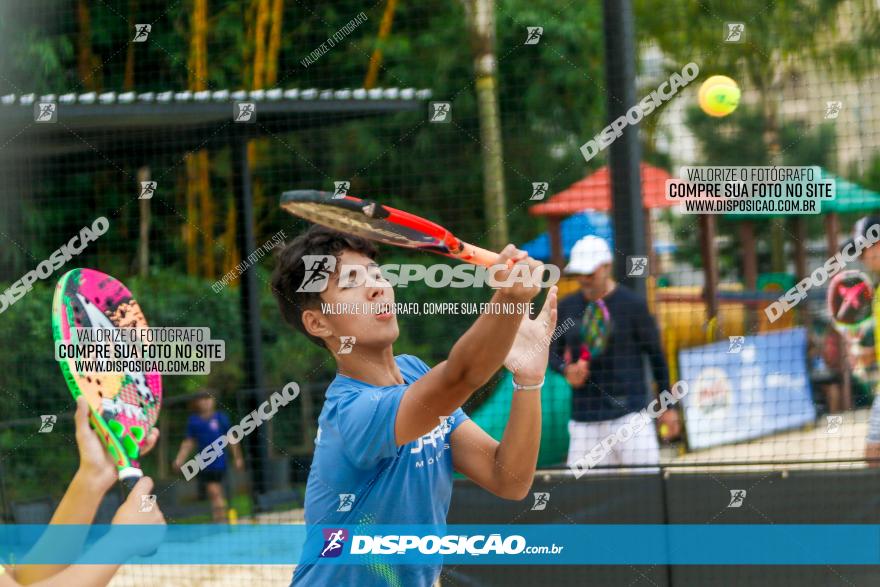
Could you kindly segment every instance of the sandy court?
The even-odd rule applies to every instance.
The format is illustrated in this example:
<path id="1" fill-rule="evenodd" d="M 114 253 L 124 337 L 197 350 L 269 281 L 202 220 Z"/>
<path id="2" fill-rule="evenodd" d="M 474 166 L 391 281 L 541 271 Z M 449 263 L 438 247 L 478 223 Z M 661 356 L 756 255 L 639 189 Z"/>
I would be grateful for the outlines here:
<path id="1" fill-rule="evenodd" d="M 295 565 L 124 565 L 110 583 L 110 587 L 232 587 L 289 586 Z M 269 523 L 276 524 L 304 524 L 304 510 L 299 508 L 293 510 L 258 514 L 251 517 L 244 517 L 238 522 L 243 525 Z"/>
<path id="2" fill-rule="evenodd" d="M 860 460 L 864 455 L 869 408 L 827 417 L 823 416 L 814 427 L 796 429 L 745 442 L 715 447 L 662 459 L 664 463 L 670 465 L 670 472 L 733 472 L 806 469 L 821 470 L 864 468 L 866 464 Z M 748 463 L 741 465 L 712 466 L 717 463 Z M 813 461 L 799 464 L 785 464 L 796 461 Z M 783 464 L 776 464 L 769 461 L 783 461 Z M 696 466 L 692 467 L 685 466 L 691 463 Z"/>
<path id="3" fill-rule="evenodd" d="M 122 567 L 110 583 L 111 587 L 231 587 L 286 586 L 290 584 L 295 565 L 127 565 Z"/>

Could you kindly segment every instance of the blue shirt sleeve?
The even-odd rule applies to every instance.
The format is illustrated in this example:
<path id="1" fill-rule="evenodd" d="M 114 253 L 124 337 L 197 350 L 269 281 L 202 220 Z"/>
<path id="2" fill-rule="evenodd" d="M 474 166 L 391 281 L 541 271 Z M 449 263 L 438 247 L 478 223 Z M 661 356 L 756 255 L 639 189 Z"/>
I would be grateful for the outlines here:
<path id="1" fill-rule="evenodd" d="M 396 456 L 400 448 L 396 444 L 395 430 L 396 416 L 403 396 L 409 384 L 396 386 L 382 387 L 364 387 L 341 398 L 335 407 L 334 419 L 341 437 L 344 454 L 356 467 L 364 469 L 373 467 L 380 460 Z M 399 362 L 407 381 L 414 381 L 431 370 L 424 362 L 413 356 L 401 356 Z M 469 418 L 460 407 L 452 413 L 448 425 L 447 436 Z"/>
<path id="2" fill-rule="evenodd" d="M 470 418 L 461 408 L 457 408 L 452 414 L 451 421 L 451 427 L 446 435 L 447 439 L 452 433 L 456 429 L 463 423 L 468 420 L 470 420 Z"/>
<path id="3" fill-rule="evenodd" d="M 366 388 L 342 398 L 337 405 L 335 418 L 342 441 L 343 450 L 347 458 L 358 468 L 368 468 L 374 466 L 377 461 L 395 456 L 398 450 L 395 439 L 395 424 L 397 412 L 406 386 L 393 386 L 389 387 Z"/>
<path id="4" fill-rule="evenodd" d="M 400 355 L 401 363 L 405 368 L 410 369 L 416 374 L 417 379 L 432 369 L 426 363 L 416 356 L 410 355 Z M 471 419 L 460 407 L 451 414 L 452 418 L 449 421 L 450 427 L 446 434 L 447 437 L 464 422 Z"/>
<path id="5" fill-rule="evenodd" d="M 398 366 L 401 367 L 405 375 L 408 374 L 415 379 L 417 379 L 426 374 L 431 369 L 424 361 L 417 357 L 412 355 L 400 355 L 398 358 Z"/>
<path id="6" fill-rule="evenodd" d="M 218 412 L 218 418 L 220 426 L 220 431 L 221 435 L 227 434 L 230 428 L 231 428 L 229 416 L 224 412 Z"/>
<path id="7" fill-rule="evenodd" d="M 401 364 L 406 368 L 411 369 L 414 374 L 416 379 L 427 373 L 431 369 L 426 363 L 417 357 L 410 355 L 401 355 Z M 450 427 L 446 434 L 447 437 L 462 423 L 470 419 L 460 407 L 451 414 Z"/>

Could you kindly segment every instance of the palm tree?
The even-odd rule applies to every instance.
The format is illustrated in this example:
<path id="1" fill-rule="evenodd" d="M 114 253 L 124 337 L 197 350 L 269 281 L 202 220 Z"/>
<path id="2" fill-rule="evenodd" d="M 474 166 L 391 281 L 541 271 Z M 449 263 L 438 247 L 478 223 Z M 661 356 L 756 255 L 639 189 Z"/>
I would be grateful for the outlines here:
<path id="1" fill-rule="evenodd" d="M 497 59 L 495 53 L 495 0 L 463 0 L 470 32 L 476 78 L 476 87 L 480 124 L 480 140 L 483 149 L 484 199 L 490 246 L 496 250 L 504 246 L 508 239 L 505 186 L 503 167 L 503 154 L 497 88 Z"/>

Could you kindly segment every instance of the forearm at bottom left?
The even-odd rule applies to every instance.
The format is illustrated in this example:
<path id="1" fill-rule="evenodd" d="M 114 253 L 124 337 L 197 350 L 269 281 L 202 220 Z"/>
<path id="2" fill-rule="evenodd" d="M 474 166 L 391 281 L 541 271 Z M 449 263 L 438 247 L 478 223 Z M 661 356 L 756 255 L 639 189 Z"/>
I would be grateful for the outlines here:
<path id="1" fill-rule="evenodd" d="M 75 530 L 69 530 L 65 535 L 65 540 L 62 544 L 57 540 L 47 540 L 45 534 L 34 546 L 28 554 L 39 559 L 42 552 L 51 552 L 58 555 L 60 551 L 66 552 L 72 559 L 79 555 L 88 535 L 88 527 L 92 522 L 107 488 L 95 486 L 93 482 L 83 471 L 78 471 L 68 487 L 49 524 L 75 525 Z M 33 565 L 21 564 L 16 569 L 16 578 L 22 585 L 30 585 L 55 575 L 67 567 L 63 564 L 49 564 Z"/>

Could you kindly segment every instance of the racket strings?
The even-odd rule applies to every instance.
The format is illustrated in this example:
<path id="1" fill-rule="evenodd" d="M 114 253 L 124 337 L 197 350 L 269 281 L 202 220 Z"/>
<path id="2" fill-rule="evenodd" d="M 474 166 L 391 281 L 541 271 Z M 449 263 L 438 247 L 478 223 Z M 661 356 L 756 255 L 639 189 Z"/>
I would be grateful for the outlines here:
<path id="1" fill-rule="evenodd" d="M 590 359 L 599 355 L 605 350 L 610 334 L 611 321 L 610 320 L 610 315 L 605 304 L 600 301 L 590 303 L 584 316 L 582 331 L 582 337 Z"/>
<path id="2" fill-rule="evenodd" d="M 399 230 L 389 230 L 390 225 L 382 220 L 367 220 L 360 211 L 351 210 L 318 204 L 302 203 L 284 205 L 290 212 L 314 223 L 320 224 L 341 232 L 345 232 L 365 238 L 399 246 L 414 247 L 424 242 L 425 240 L 402 234 Z"/>

